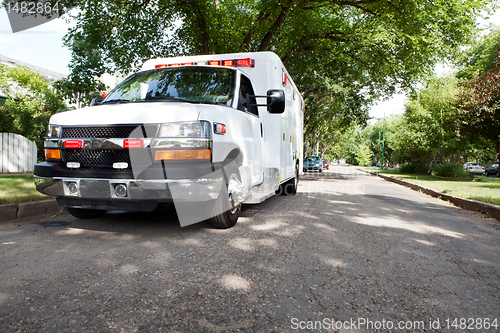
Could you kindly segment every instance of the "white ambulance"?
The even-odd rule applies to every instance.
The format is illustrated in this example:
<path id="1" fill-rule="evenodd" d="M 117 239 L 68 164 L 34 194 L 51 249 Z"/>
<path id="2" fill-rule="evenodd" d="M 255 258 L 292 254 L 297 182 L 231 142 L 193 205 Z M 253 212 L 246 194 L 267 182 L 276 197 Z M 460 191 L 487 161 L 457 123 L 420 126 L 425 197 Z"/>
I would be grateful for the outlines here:
<path id="1" fill-rule="evenodd" d="M 74 216 L 80 218 L 96 218 L 108 211 L 151 211 L 173 202 L 182 227 L 208 219 L 215 228 L 229 228 L 236 223 L 243 203 L 259 203 L 276 194 L 294 195 L 303 166 L 303 99 L 278 56 L 271 52 L 257 52 L 153 59 L 145 62 L 141 71 L 130 76 L 110 92 L 104 100 L 93 101 L 93 106 L 57 114 L 51 117 L 45 143 L 46 162 L 36 164 L 34 171 L 38 191 L 52 196 Z"/>

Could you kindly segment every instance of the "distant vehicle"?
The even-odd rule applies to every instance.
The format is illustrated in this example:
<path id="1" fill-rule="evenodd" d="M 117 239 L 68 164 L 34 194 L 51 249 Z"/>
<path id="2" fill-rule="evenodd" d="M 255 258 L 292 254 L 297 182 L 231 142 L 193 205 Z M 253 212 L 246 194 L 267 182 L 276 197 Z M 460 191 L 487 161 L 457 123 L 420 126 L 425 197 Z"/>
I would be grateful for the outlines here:
<path id="1" fill-rule="evenodd" d="M 485 172 L 485 168 L 479 165 L 478 163 L 473 162 L 471 163 L 464 163 L 464 165 L 463 166 L 466 171 L 477 174 L 484 174 Z"/>
<path id="2" fill-rule="evenodd" d="M 493 175 L 497 177 L 499 177 L 499 164 L 492 164 L 492 165 L 488 167 L 485 171 L 485 176 L 488 176 Z"/>
<path id="3" fill-rule="evenodd" d="M 337 160 L 333 160 L 331 163 L 332 167 L 333 166 L 339 165 L 339 161 Z"/>
<path id="4" fill-rule="evenodd" d="M 318 156 L 307 156 L 303 163 L 303 171 L 316 170 L 320 172 L 324 171 L 323 170 L 323 166 L 322 159 Z"/>
<path id="5" fill-rule="evenodd" d="M 323 160 L 323 169 L 329 170 L 329 164 L 327 160 Z"/>

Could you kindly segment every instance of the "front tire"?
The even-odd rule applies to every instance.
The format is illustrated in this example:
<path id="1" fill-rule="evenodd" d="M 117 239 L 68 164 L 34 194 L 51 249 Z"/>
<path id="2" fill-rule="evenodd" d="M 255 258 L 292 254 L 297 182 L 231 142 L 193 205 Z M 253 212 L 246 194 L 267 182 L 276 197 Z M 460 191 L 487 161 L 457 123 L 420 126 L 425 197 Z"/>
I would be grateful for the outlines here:
<path id="1" fill-rule="evenodd" d="M 106 210 L 86 209 L 81 208 L 67 207 L 68 212 L 73 216 L 80 219 L 92 219 L 97 218 L 103 216 L 106 212 Z"/>
<path id="2" fill-rule="evenodd" d="M 214 205 L 212 212 L 212 216 L 209 221 L 214 228 L 221 229 L 228 229 L 235 225 L 241 212 L 241 202 L 234 206 L 234 200 L 239 200 L 234 197 L 240 195 L 236 187 L 242 187 L 241 178 L 238 168 L 234 165 L 228 169 L 226 187 L 227 191 L 221 191 Z"/>
<path id="3" fill-rule="evenodd" d="M 295 177 L 284 184 L 284 189 L 283 193 L 288 196 L 291 196 L 296 195 L 298 186 L 299 178 L 299 165 L 297 164 L 295 168 Z"/>

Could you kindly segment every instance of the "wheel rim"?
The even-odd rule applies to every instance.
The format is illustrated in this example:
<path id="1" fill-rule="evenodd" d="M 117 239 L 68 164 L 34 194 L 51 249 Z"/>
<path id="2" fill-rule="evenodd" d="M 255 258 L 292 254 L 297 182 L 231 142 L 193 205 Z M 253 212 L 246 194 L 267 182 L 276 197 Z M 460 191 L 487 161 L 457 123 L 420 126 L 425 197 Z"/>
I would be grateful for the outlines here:
<path id="1" fill-rule="evenodd" d="M 235 214 L 238 210 L 240 207 L 243 200 L 243 190 L 242 192 L 243 187 L 241 182 L 238 178 L 236 174 L 232 174 L 229 180 L 228 187 L 228 193 L 230 210 L 229 210 L 231 214 Z"/>

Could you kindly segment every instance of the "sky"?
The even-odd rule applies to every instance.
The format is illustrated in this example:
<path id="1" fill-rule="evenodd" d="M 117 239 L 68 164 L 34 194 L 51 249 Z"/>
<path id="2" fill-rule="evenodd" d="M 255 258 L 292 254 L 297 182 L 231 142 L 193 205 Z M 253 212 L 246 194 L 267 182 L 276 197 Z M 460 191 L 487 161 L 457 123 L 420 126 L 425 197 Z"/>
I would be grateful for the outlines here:
<path id="1" fill-rule="evenodd" d="M 12 32 L 5 7 L 0 10 L 0 54 L 9 57 L 59 73 L 66 75 L 70 73 L 67 65 L 71 59 L 71 53 L 63 44 L 62 39 L 71 25 L 63 18 L 56 19 L 36 27 L 16 33 Z M 404 112 L 404 106 L 406 99 L 405 94 L 397 94 L 385 101 L 381 101 L 372 106 L 369 113 L 372 118 L 382 118 L 392 114 Z M 490 23 L 500 25 L 500 9 L 487 21 L 481 20 L 480 23 L 483 27 Z M 436 67 L 435 71 L 439 73 L 451 70 L 445 66 L 440 65 Z"/>

